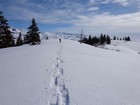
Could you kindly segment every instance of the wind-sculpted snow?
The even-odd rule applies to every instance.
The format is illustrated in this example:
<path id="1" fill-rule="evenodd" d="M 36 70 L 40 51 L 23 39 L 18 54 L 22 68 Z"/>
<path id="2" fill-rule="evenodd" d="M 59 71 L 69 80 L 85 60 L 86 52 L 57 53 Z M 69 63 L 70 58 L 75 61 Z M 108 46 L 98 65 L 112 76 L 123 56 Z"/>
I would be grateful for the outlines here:
<path id="1" fill-rule="evenodd" d="M 62 49 L 62 45 L 60 43 L 59 48 L 57 52 L 57 56 L 58 57 L 54 58 L 54 63 L 51 69 L 52 74 L 51 76 L 50 87 L 50 91 L 49 96 L 48 105 L 69 105 L 70 103 L 70 98 L 68 90 L 65 86 L 64 80 L 64 76 L 63 65 L 62 66 L 63 60 L 61 56 Z"/>

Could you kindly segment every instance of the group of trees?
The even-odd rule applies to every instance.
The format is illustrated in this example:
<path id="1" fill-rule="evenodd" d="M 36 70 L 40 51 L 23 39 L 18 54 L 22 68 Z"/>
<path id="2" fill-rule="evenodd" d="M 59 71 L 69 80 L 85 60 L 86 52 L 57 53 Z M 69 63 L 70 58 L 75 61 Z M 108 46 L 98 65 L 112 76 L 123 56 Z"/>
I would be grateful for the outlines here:
<path id="1" fill-rule="evenodd" d="M 36 23 L 34 17 L 32 20 L 32 24 L 28 27 L 28 31 L 24 37 L 24 38 L 23 40 L 22 35 L 20 32 L 19 35 L 16 41 L 15 41 L 13 36 L 10 30 L 10 26 L 8 24 L 8 19 L 7 21 L 3 15 L 2 11 L 0 11 L 0 48 L 3 48 L 15 46 L 19 46 L 24 44 L 28 44 L 33 45 L 40 44 L 41 40 L 40 39 L 39 33 L 39 29 Z"/>
<path id="2" fill-rule="evenodd" d="M 85 37 L 80 41 L 82 42 L 90 45 L 97 46 L 98 45 L 111 44 L 111 38 L 107 35 L 103 34 L 105 35 L 101 34 L 100 37 L 93 36 L 93 38 L 90 34 L 88 38 L 86 37 Z"/>
<path id="3" fill-rule="evenodd" d="M 109 35 L 101 34 L 100 37 L 94 36 L 89 35 L 89 37 L 84 37 L 82 38 L 83 35 L 81 33 L 80 42 L 95 46 L 99 45 L 110 44 L 111 44 L 111 40 L 119 40 L 131 41 L 131 40 L 129 36 L 127 37 L 120 38 L 115 36 L 114 35 L 113 39 L 110 38 Z"/>
<path id="4" fill-rule="evenodd" d="M 115 36 L 114 35 L 113 40 L 120 40 L 131 41 L 130 37 L 129 36 L 127 37 L 120 38 Z"/>

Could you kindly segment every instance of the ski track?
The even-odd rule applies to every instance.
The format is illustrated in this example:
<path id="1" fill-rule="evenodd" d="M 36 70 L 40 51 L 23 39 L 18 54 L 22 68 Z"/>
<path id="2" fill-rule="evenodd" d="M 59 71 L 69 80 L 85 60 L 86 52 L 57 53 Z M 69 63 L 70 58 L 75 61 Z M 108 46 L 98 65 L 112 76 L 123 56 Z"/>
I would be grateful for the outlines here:
<path id="1" fill-rule="evenodd" d="M 65 86 L 64 77 L 64 72 L 63 67 L 62 63 L 63 65 L 63 60 L 61 56 L 62 50 L 62 45 L 60 44 L 58 48 L 57 55 L 56 59 L 55 57 L 54 59 L 54 63 L 51 69 L 51 76 L 50 85 L 49 94 L 48 105 L 70 105 L 70 99 L 68 90 Z"/>

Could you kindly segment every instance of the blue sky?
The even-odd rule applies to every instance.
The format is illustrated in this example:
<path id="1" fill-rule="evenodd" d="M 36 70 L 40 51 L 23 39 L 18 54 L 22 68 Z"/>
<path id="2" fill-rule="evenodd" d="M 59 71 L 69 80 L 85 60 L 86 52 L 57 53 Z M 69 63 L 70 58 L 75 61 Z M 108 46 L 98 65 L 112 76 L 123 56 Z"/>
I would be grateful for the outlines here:
<path id="1" fill-rule="evenodd" d="M 101 33 L 112 34 L 139 34 L 140 32 L 140 0 L 5 0 L 0 0 L 0 10 L 2 10 L 4 15 L 9 21 L 8 21 L 11 27 L 13 27 L 21 29 L 27 29 L 27 28 L 31 23 L 31 19 L 34 17 L 36 20 L 41 31 L 46 32 L 44 31 L 53 32 L 63 32 L 80 33 L 81 28 L 83 28 L 85 33 L 88 34 L 97 34 Z"/>

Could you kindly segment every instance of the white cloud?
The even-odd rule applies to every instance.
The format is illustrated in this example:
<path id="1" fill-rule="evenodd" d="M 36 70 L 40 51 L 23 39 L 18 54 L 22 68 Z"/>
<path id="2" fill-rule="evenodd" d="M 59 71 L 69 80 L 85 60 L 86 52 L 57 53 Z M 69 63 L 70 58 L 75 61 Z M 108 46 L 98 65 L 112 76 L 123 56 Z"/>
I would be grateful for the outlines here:
<path id="1" fill-rule="evenodd" d="M 99 10 L 99 7 L 92 7 L 88 8 L 88 11 L 95 11 Z"/>
<path id="2" fill-rule="evenodd" d="M 90 2 L 91 4 L 95 3 L 96 5 L 96 3 L 101 4 L 99 3 L 104 4 L 116 3 L 122 6 L 126 6 L 125 7 L 129 5 L 130 3 L 131 5 L 132 0 L 92 0 L 94 1 L 91 0 Z M 136 0 L 133 0 L 133 2 L 136 2 Z"/>
<path id="3" fill-rule="evenodd" d="M 34 17 L 36 19 L 37 23 L 50 24 L 56 24 L 54 23 L 60 24 L 58 23 L 67 24 L 71 24 L 71 27 L 56 29 L 62 31 L 63 30 L 67 31 L 69 30 L 73 32 L 74 30 L 75 32 L 83 27 L 86 31 L 88 33 L 93 32 L 91 33 L 97 32 L 102 33 L 100 32 L 106 33 L 110 33 L 110 32 L 114 33 L 119 32 L 129 32 L 133 33 L 136 32 L 140 33 L 139 26 L 140 28 L 140 12 L 137 12 L 128 14 L 124 14 L 114 15 L 107 12 L 98 14 L 95 14 L 95 12 L 90 12 L 92 11 L 96 11 L 100 9 L 99 7 L 95 7 L 95 5 L 85 5 L 78 3 L 70 2 L 66 0 L 64 0 L 65 2 L 65 4 L 60 5 L 64 8 L 59 8 L 55 7 L 56 5 L 53 6 L 53 8 L 49 9 L 48 10 L 48 5 L 37 4 L 32 2 L 30 2 L 27 0 L 22 0 L 22 4 L 18 5 L 9 5 L 10 15 L 10 20 L 25 20 L 32 21 L 30 20 Z M 131 2 L 127 0 L 103 0 L 105 1 L 101 0 L 89 0 L 94 4 L 101 2 L 100 3 L 117 3 L 123 6 L 126 6 L 133 2 L 135 0 L 131 0 Z M 49 0 L 45 2 L 51 2 L 51 4 L 53 0 Z M 55 3 L 57 4 L 57 2 L 59 1 L 55 0 Z M 20 3 L 18 0 L 16 1 Z M 58 0 L 60 1 L 62 0 Z"/>
<path id="4" fill-rule="evenodd" d="M 115 0 L 111 1 L 114 3 L 118 3 L 123 6 L 127 6 L 131 3 L 130 2 L 129 0 Z"/>
<path id="5" fill-rule="evenodd" d="M 131 35 L 132 33 L 137 34 L 135 33 L 140 33 L 139 26 L 140 28 L 140 12 L 138 12 L 130 14 L 113 15 L 112 15 L 107 12 L 108 13 L 105 13 L 97 15 L 91 15 L 87 16 L 83 15 L 79 15 L 78 14 L 77 19 L 74 19 L 67 22 L 73 24 L 73 26 L 64 28 L 59 27 L 61 28 L 54 30 L 55 31 L 67 32 L 80 33 L 81 27 L 84 29 L 84 33 L 87 34 L 91 34 L 91 33 L 95 35 L 99 35 L 101 33 L 105 33 L 111 35 L 127 35 Z"/>
<path id="6" fill-rule="evenodd" d="M 90 2 L 95 2 L 95 0 L 90 0 Z"/>
<path id="7" fill-rule="evenodd" d="M 105 0 L 100 3 L 102 4 L 107 4 L 111 1 L 109 0 Z"/>
<path id="8" fill-rule="evenodd" d="M 73 23 L 77 28 L 84 27 L 84 29 L 88 32 L 97 32 L 102 33 L 100 32 L 109 33 L 118 33 L 116 32 L 125 33 L 140 33 L 139 26 L 140 28 L 140 12 L 135 12 L 137 13 L 130 14 L 114 15 L 112 15 L 108 13 L 106 13 L 98 15 L 90 16 L 78 16 L 79 20 L 77 20 L 73 21 Z"/>

